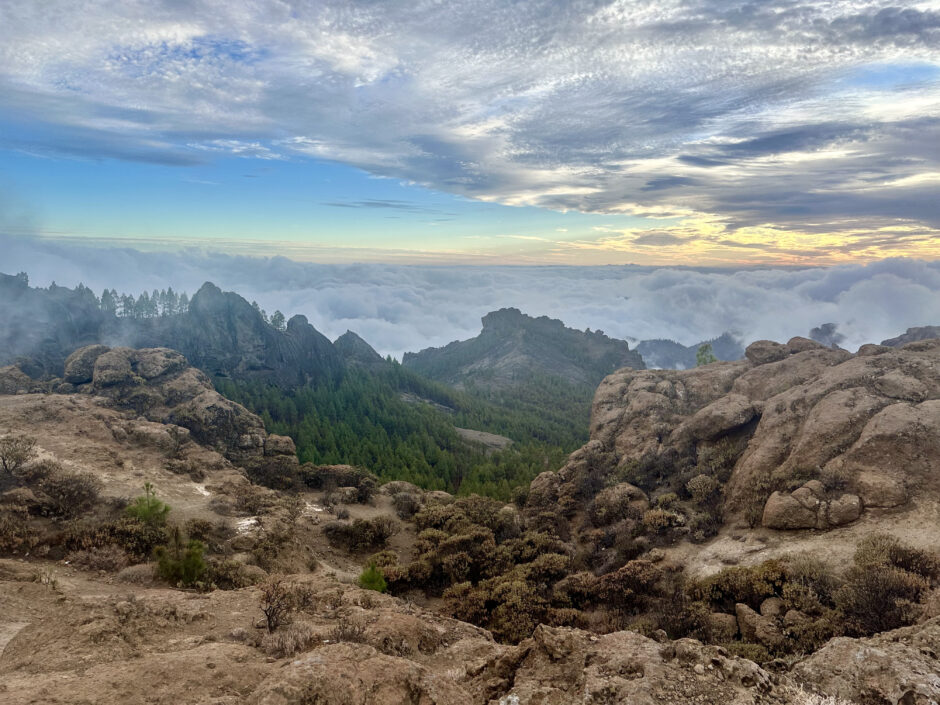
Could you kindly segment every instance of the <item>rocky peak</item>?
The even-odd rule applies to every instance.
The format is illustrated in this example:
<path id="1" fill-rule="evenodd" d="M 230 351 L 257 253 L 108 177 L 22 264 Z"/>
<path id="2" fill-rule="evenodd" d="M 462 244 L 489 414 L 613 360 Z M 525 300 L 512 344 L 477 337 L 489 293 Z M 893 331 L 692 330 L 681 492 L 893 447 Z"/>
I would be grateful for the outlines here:
<path id="1" fill-rule="evenodd" d="M 334 346 L 348 367 L 356 367 L 372 369 L 380 368 L 387 364 L 385 359 L 363 339 L 352 331 L 348 331 L 334 341 Z"/>

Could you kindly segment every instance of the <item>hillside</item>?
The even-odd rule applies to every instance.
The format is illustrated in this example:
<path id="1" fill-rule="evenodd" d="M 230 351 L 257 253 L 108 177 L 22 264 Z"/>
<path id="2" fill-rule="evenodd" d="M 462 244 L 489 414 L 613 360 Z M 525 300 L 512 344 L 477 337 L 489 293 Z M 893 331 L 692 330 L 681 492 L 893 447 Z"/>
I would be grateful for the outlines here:
<path id="1" fill-rule="evenodd" d="M 223 292 L 211 283 L 204 284 L 181 313 L 143 317 L 121 316 L 102 308 L 96 296 L 86 288 L 49 287 L 45 289 L 29 287 L 25 278 L 0 274 L 0 364 L 9 364 L 20 358 L 29 359 L 33 376 L 61 374 L 66 357 L 76 348 L 91 344 L 123 345 L 133 347 L 165 347 L 180 351 L 195 365 L 211 376 L 268 381 L 287 386 L 331 380 L 341 375 L 343 360 L 330 341 L 300 316 L 291 317 L 284 330 L 279 330 L 265 321 L 261 313 L 236 293 Z"/>
<path id="2" fill-rule="evenodd" d="M 559 470 L 540 475 L 516 505 L 422 490 L 401 481 L 379 486 L 367 469 L 298 463 L 291 440 L 266 434 L 258 417 L 214 392 L 205 376 L 173 351 L 84 348 L 70 358 L 65 378 L 48 381 L 47 392 L 12 367 L 0 373 L 0 442 L 35 437 L 35 448 L 0 480 L 0 702 L 131 702 L 143 692 L 150 703 L 337 705 L 408 702 L 469 705 L 607 702 L 828 704 L 809 690 L 855 702 L 925 703 L 940 697 L 935 654 L 940 651 L 936 522 L 937 421 L 939 344 L 920 342 L 895 350 L 873 346 L 854 356 L 797 339 L 785 345 L 758 343 L 737 363 L 719 363 L 688 371 L 621 371 L 605 379 L 595 399 L 591 441 Z M 772 455 L 787 471 L 776 497 L 794 483 L 818 491 L 795 467 L 804 462 L 839 471 L 821 477 L 824 493 L 807 528 L 774 529 L 771 494 L 754 529 L 741 520 L 737 503 L 747 498 L 752 479 Z M 174 527 L 202 542 L 194 549 L 206 562 L 192 584 L 166 578 L 152 548 L 172 552 Z M 159 519 L 127 512 L 147 481 L 172 509 Z M 388 595 L 352 585 L 369 562 L 379 567 Z M 906 494 L 867 495 L 864 474 L 898 482 Z M 692 525 L 716 506 L 717 537 L 703 543 Z M 833 505 L 852 506 L 846 495 L 858 497 L 862 513 L 832 527 Z M 262 610 L 276 597 L 286 609 L 272 629 Z M 690 477 L 711 476 L 727 491 L 714 495 Z M 806 496 L 797 489 L 790 517 L 804 518 Z M 886 509 L 871 497 L 898 501 Z"/>
<path id="3" fill-rule="evenodd" d="M 429 348 L 416 353 L 405 353 L 402 365 L 429 378 L 460 388 L 472 385 L 489 388 L 502 388 L 525 384 L 533 378 L 544 377 L 558 378 L 576 387 L 587 386 L 593 387 L 607 374 L 622 367 L 644 368 L 643 361 L 625 342 L 609 338 L 601 332 L 584 332 L 567 328 L 561 321 L 544 317 L 533 318 L 511 307 L 492 312 L 483 317 L 481 334 L 469 340 L 453 342 L 442 348 Z"/>

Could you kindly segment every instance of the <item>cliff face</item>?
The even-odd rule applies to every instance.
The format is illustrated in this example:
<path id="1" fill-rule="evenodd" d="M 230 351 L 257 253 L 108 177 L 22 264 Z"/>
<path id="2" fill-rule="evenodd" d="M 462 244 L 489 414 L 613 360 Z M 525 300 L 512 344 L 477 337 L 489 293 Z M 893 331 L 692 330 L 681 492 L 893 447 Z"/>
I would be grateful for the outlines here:
<path id="1" fill-rule="evenodd" d="M 615 476 L 639 484 L 653 496 L 666 492 L 685 492 L 690 477 L 710 474 L 721 484 L 725 525 L 742 520 L 774 530 L 827 529 L 860 521 L 878 524 L 886 507 L 905 513 L 940 503 L 940 340 L 925 340 L 897 348 L 866 344 L 855 356 L 799 337 L 784 345 L 761 340 L 748 347 L 745 360 L 680 371 L 622 370 L 607 377 L 597 389 L 592 407 L 591 440 L 557 473 L 544 473 L 532 485 L 540 502 L 568 501 L 591 493 L 590 487 Z M 932 540 L 930 531 L 910 538 L 922 544 Z M 885 530 L 897 528 L 895 520 L 884 519 Z"/>
<path id="2" fill-rule="evenodd" d="M 454 342 L 442 348 L 429 348 L 417 353 L 405 353 L 403 365 L 433 379 L 457 386 L 470 382 L 485 386 L 508 386 L 528 380 L 534 375 L 558 377 L 576 385 L 596 385 L 606 374 L 623 367 L 644 368 L 642 358 L 623 341 L 610 338 L 601 332 L 582 332 L 565 327 L 561 321 L 545 317 L 533 318 L 512 307 L 487 314 L 482 320 L 483 328 L 478 337 L 465 341 Z"/>

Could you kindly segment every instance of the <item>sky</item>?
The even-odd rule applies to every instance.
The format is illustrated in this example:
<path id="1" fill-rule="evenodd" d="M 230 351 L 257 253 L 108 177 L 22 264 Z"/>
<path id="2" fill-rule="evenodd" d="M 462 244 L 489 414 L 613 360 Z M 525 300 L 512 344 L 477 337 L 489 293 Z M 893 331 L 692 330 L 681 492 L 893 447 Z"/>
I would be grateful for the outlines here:
<path id="1" fill-rule="evenodd" d="M 202 0 L 4 0 L 0 5 L 0 233 L 15 238 L 171 253 L 194 247 L 237 255 L 282 256 L 305 262 L 446 265 L 699 265 L 730 268 L 864 264 L 899 256 L 930 261 L 940 252 L 940 0 L 672 0 L 319 2 Z"/>

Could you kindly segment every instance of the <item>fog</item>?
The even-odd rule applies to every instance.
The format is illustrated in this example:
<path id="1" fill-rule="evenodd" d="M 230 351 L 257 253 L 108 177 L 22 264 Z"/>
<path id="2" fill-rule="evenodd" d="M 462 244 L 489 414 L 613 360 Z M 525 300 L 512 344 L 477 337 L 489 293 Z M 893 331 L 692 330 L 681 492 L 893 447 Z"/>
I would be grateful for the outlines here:
<path id="1" fill-rule="evenodd" d="M 761 338 L 785 340 L 827 322 L 835 323 L 847 349 L 895 336 L 911 326 L 940 324 L 940 262 L 902 259 L 827 268 L 719 270 L 628 266 L 586 267 L 451 266 L 411 266 L 376 264 L 319 264 L 293 261 L 283 257 L 257 258 L 199 250 L 153 253 L 124 248 L 107 249 L 19 236 L 0 236 L 0 272 L 27 272 L 33 286 L 61 285 L 72 287 L 81 282 L 99 293 L 106 287 L 130 293 L 168 287 L 194 294 L 205 280 L 257 302 L 270 313 L 279 308 L 286 315 L 301 314 L 332 340 L 351 328 L 382 353 L 400 358 L 402 353 L 476 336 L 485 313 L 511 305 L 531 315 L 548 315 L 578 329 L 591 328 L 632 342 L 665 337 L 689 345 L 730 331 L 745 343 Z"/>

